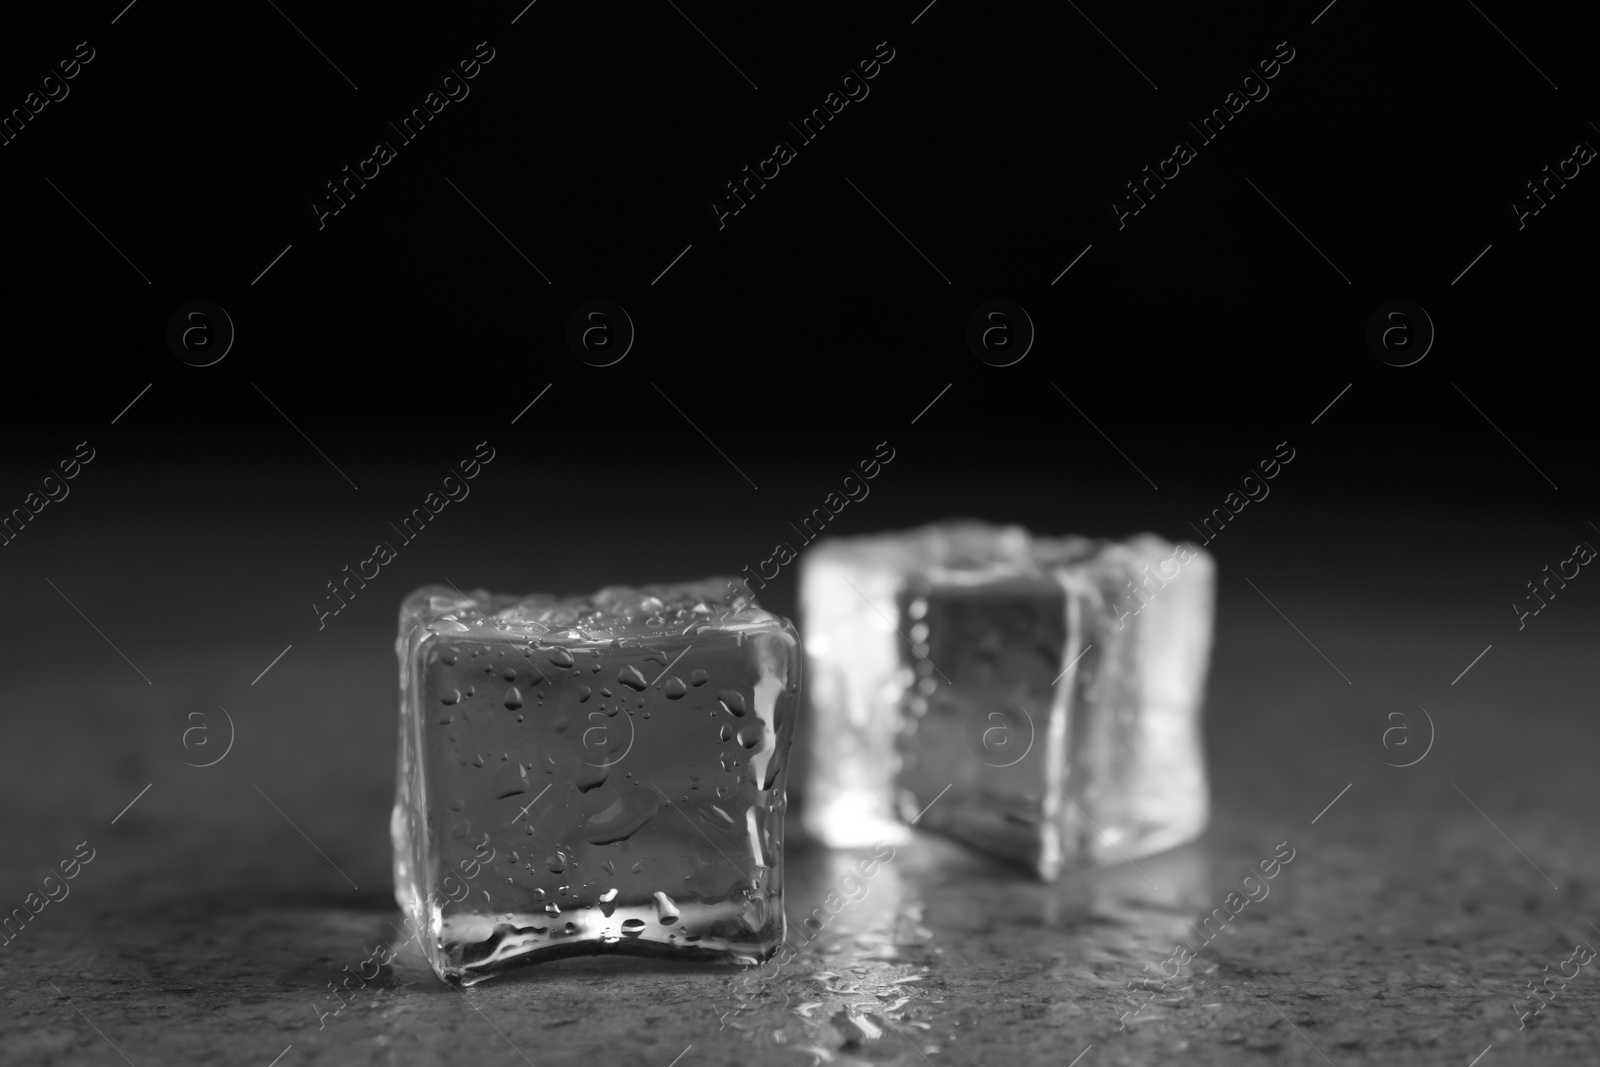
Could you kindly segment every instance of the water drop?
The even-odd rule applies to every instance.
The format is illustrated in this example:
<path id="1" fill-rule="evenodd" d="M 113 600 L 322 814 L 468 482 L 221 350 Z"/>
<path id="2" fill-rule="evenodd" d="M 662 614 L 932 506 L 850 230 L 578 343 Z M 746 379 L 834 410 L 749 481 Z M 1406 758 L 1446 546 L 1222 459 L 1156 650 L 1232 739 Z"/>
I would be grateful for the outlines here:
<path id="1" fill-rule="evenodd" d="M 663 892 L 658 890 L 653 895 L 656 902 L 658 913 L 658 921 L 663 925 L 670 925 L 677 922 L 680 913 L 674 902 Z"/>
<path id="2" fill-rule="evenodd" d="M 717 699 L 725 710 L 737 717 L 744 717 L 747 713 L 745 699 L 741 692 L 733 690 L 724 690 L 717 693 Z"/>
<path id="3" fill-rule="evenodd" d="M 608 859 L 601 865 L 607 874 L 615 874 L 615 865 L 612 860 Z"/>
<path id="4" fill-rule="evenodd" d="M 517 687 L 513 686 L 506 691 L 503 700 L 503 704 L 509 710 L 516 710 L 522 706 L 523 700 L 521 693 Z"/>
<path id="5" fill-rule="evenodd" d="M 695 669 L 690 676 L 690 681 L 692 685 L 697 687 L 705 684 L 708 680 L 708 675 L 706 671 L 702 669 Z"/>
<path id="6" fill-rule="evenodd" d="M 726 785 L 719 785 L 716 789 L 716 794 L 719 799 L 727 798 L 729 791 Z"/>
<path id="7" fill-rule="evenodd" d="M 574 659 L 570 652 L 564 648 L 556 647 L 549 652 L 549 660 L 556 666 L 564 669 L 574 666 Z"/>
<path id="8" fill-rule="evenodd" d="M 673 676 L 666 681 L 664 688 L 665 694 L 668 699 L 679 699 L 683 697 L 687 691 L 687 686 L 680 678 Z"/>
<path id="9" fill-rule="evenodd" d="M 481 754 L 477 754 L 472 761 L 474 765 L 481 768 L 485 766 L 486 762 L 484 758 Z"/>
<path id="10" fill-rule="evenodd" d="M 452 689 L 451 691 L 442 695 L 440 699 L 442 704 L 447 705 L 455 705 L 462 699 L 460 689 Z"/>
<path id="11" fill-rule="evenodd" d="M 503 680 L 509 682 L 514 682 L 516 678 L 516 672 L 514 668 L 506 667 L 501 673 Z"/>
<path id="12" fill-rule="evenodd" d="M 618 675 L 618 682 L 637 691 L 643 691 L 648 684 L 640 671 L 635 667 L 630 665 L 621 669 Z"/>
<path id="13" fill-rule="evenodd" d="M 566 857 L 558 850 L 547 857 L 546 864 L 549 870 L 553 873 L 563 873 L 566 869 Z"/>
<path id="14" fill-rule="evenodd" d="M 643 920 L 632 918 L 624 921 L 622 925 L 622 932 L 624 936 L 634 937 L 638 937 L 643 931 L 645 924 Z"/>
<path id="15" fill-rule="evenodd" d="M 561 915 L 561 909 L 553 900 L 545 905 L 544 911 L 549 915 L 553 917 Z"/>
<path id="16" fill-rule="evenodd" d="M 739 730 L 737 736 L 738 743 L 745 749 L 751 749 L 757 746 L 762 738 L 762 728 L 755 725 L 750 725 Z"/>
<path id="17" fill-rule="evenodd" d="M 585 702 L 592 696 L 592 691 L 588 685 L 580 685 L 577 689 L 580 703 Z"/>
<path id="18" fill-rule="evenodd" d="M 719 733 L 719 739 L 725 742 L 731 739 L 734 732 L 731 724 L 724 723 L 720 726 Z"/>

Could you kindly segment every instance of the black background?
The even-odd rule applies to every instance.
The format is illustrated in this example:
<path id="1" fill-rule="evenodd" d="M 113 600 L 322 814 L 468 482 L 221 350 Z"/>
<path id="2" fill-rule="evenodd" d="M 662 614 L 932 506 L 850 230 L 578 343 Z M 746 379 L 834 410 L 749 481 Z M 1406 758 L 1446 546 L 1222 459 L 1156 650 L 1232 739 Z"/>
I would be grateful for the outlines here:
<path id="1" fill-rule="evenodd" d="M 97 56 L 0 156 L 8 215 L 7 508 L 84 438 L 104 455 L 70 503 L 51 508 L 5 551 L 15 567 L 58 546 L 110 560 L 114 543 L 177 556 L 228 551 L 236 523 L 303 578 L 233 595 L 262 630 L 302 628 L 310 595 L 485 438 L 507 456 L 364 608 L 380 616 L 450 559 L 458 583 L 566 591 L 753 565 L 880 440 L 902 457 L 835 531 L 883 528 L 957 513 L 1112 536 L 1145 527 L 1178 538 L 1282 439 L 1304 456 L 1215 551 L 1272 551 L 1361 584 L 1362 569 L 1456 553 L 1508 576 L 1476 587 L 1487 620 L 1592 514 L 1585 377 L 1591 286 L 1587 168 L 1519 233 L 1508 205 L 1518 186 L 1588 137 L 1582 25 L 1531 14 L 1496 21 L 1540 62 L 1537 70 L 1472 5 L 1401 12 L 1343 0 L 1322 15 L 1260 4 L 1157 14 L 977 7 L 941 1 L 923 12 L 824 4 L 784 15 L 724 7 L 535 4 L 526 10 L 311 10 L 138 3 L 124 13 L 60 9 L 5 40 L 6 106 L 83 39 Z M 882 40 L 896 51 L 870 88 L 720 231 L 708 203 L 735 177 Z M 1254 102 L 1121 231 L 1107 201 L 1169 146 L 1281 40 L 1296 54 Z M 309 202 L 436 84 L 482 40 L 496 51 L 469 89 L 320 230 Z M 638 332 L 628 358 L 606 369 L 581 363 L 564 342 L 570 311 L 596 297 L 624 305 Z M 1388 367 L 1364 343 L 1367 315 L 1395 297 L 1427 307 L 1439 336 L 1421 364 Z M 997 296 L 1029 309 L 1038 338 L 1022 363 L 988 367 L 964 343 L 968 314 Z M 226 307 L 238 336 L 222 363 L 195 369 L 167 349 L 167 318 L 192 298 Z M 1555 544 L 1505 542 L 1503 524 L 1547 518 Z M 89 579 L 157 600 L 125 566 Z M 783 580 L 768 602 L 794 608 Z"/>

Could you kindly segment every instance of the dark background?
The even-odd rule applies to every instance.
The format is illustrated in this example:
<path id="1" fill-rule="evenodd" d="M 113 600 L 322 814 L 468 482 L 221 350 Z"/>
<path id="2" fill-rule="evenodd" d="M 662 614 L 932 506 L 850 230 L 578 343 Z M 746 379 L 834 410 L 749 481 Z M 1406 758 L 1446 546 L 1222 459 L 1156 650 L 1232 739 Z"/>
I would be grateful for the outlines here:
<path id="1" fill-rule="evenodd" d="M 1105 929 L 1051 909 L 1095 888 L 1007 886 L 1019 914 L 1052 915 L 1015 930 L 981 869 L 908 864 L 930 915 L 995 908 L 988 923 L 933 922 L 946 984 L 912 1007 L 938 1062 L 972 1062 L 1009 1043 L 1019 1056 L 1235 1057 L 1238 1043 L 1274 1061 L 1466 1063 L 1492 1040 L 1500 1062 L 1552 1062 L 1591 1045 L 1594 995 L 1575 988 L 1521 1033 L 1507 1008 L 1597 913 L 1586 839 L 1596 607 L 1586 571 L 1520 632 L 1511 603 L 1596 530 L 1590 378 L 1595 180 L 1586 168 L 1519 232 L 1507 201 L 1594 130 L 1593 14 L 1464 3 L 1399 9 L 1363 1 L 1169 10 L 921 5 L 533 4 L 389 8 L 140 2 L 54 6 L 0 36 L 0 108 L 10 109 L 82 39 L 98 54 L 0 155 L 7 323 L 0 509 L 14 508 L 83 440 L 96 457 L 0 554 L 11 592 L 0 741 L 4 905 L 13 906 L 85 837 L 103 855 L 0 956 L 6 1062 L 152 1062 L 296 1058 L 404 1063 L 513 1054 L 483 1025 L 415 979 L 424 1014 L 316 1026 L 305 1003 L 393 917 L 388 873 L 398 601 L 424 582 L 566 593 L 752 568 L 882 440 L 896 457 L 828 529 L 853 534 L 966 515 L 1055 532 L 1184 536 L 1283 440 L 1296 457 L 1213 543 L 1222 588 L 1207 726 L 1218 815 L 1198 855 L 1261 858 L 1284 836 L 1325 835 L 1295 874 L 1324 895 L 1286 900 L 1253 957 L 1123 1034 L 1110 1007 L 1058 1010 L 1118 994 L 1139 965 L 1122 956 L 1074 987 L 1004 971 L 1005 960 L 1099 958 Z M 576 965 L 471 996 L 506 998 L 496 1021 L 536 1063 L 604 1055 L 748 1057 L 704 1004 L 674 1012 L 664 1031 L 587 1033 L 517 1015 L 517 996 L 627 1011 L 698 973 Z M 308 203 L 485 39 L 495 60 L 322 231 Z M 485 439 L 497 453 L 472 486 L 320 631 L 312 602 Z M 1440 748 L 1414 770 L 1386 769 L 1364 739 L 1372 710 L 1396 698 L 1433 714 Z M 992 368 L 966 347 L 967 316 L 993 297 L 1026 307 L 1038 338 L 1020 364 Z M 598 297 L 626 307 L 639 336 L 620 364 L 586 366 L 563 337 L 573 308 Z M 1439 334 L 1420 364 L 1389 367 L 1365 343 L 1367 315 L 1397 297 L 1425 306 Z M 168 316 L 194 298 L 224 306 L 238 335 L 220 364 L 189 367 L 166 344 Z M 1215 142 L 1201 147 L 1185 128 L 1285 39 L 1297 54 Z M 184 767 L 171 718 L 188 700 L 228 709 L 237 744 L 215 768 Z M 811 145 L 785 131 L 881 40 L 897 54 Z M 1181 137 L 1199 156 L 1120 232 L 1107 201 Z M 720 232 L 707 202 L 782 137 L 799 156 Z M 889 1036 L 850 1043 L 845 1024 L 803 1038 L 842 1057 L 922 1063 L 923 1049 Z M 1371 921 L 1385 909 L 1416 954 L 1374 959 Z M 794 867 L 791 893 L 827 891 L 825 859 Z M 1409 1006 L 1386 1016 L 1353 992 L 1370 980 Z M 1349 781 L 1344 823 L 1305 822 Z M 761 598 L 794 614 L 793 566 Z M 1239 1016 L 1219 1028 L 1204 1006 L 1237 995 Z M 1235 880 L 1199 877 L 1198 913 Z M 1476 955 L 1450 929 L 1504 939 Z M 1245 983 L 1297 1007 L 1281 1021 Z"/>

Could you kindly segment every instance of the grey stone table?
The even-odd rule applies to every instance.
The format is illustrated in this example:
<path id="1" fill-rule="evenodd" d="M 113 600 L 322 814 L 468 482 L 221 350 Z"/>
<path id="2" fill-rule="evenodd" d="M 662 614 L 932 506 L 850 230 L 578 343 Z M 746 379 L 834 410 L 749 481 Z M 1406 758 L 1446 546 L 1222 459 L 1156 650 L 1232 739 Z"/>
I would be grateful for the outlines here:
<path id="1" fill-rule="evenodd" d="M 224 634 L 138 663 L 154 679 L 190 672 L 196 697 L 232 692 L 235 748 L 214 768 L 183 767 L 163 736 L 171 688 L 97 671 L 85 682 L 62 657 L 18 639 L 6 735 L 4 907 L 18 907 L 59 861 L 93 850 L 63 899 L 50 903 L 0 950 L 0 1063 L 36 1065 L 577 1064 L 1054 1064 L 1414 1064 L 1459 1066 L 1596 1062 L 1598 962 L 1573 977 L 1523 1029 L 1512 1006 L 1568 959 L 1577 940 L 1600 945 L 1593 791 L 1595 661 L 1584 641 L 1554 628 L 1514 651 L 1498 647 L 1450 683 L 1489 639 L 1437 617 L 1372 612 L 1335 596 L 1274 593 L 1294 625 L 1242 584 L 1226 584 L 1207 718 L 1215 813 L 1205 839 L 1191 846 L 1043 887 L 939 839 L 919 838 L 882 866 L 863 897 L 841 910 L 787 967 L 739 1003 L 733 969 L 619 959 L 562 961 L 460 992 L 435 981 L 412 950 L 358 991 L 335 1016 L 331 989 L 395 931 L 387 829 L 393 770 L 394 671 L 386 636 L 364 633 L 300 645 L 255 686 L 244 686 L 275 650 L 245 653 Z M 1426 706 L 1437 731 L 1431 752 L 1413 768 L 1390 768 L 1362 737 L 1372 707 L 1395 694 Z M 794 847 L 788 856 L 788 912 L 806 914 L 832 890 L 850 857 Z M 1285 841 L 1295 854 L 1270 887 L 1203 947 L 1194 927 Z M 1200 950 L 1171 980 L 1153 978 L 1180 940 Z"/>

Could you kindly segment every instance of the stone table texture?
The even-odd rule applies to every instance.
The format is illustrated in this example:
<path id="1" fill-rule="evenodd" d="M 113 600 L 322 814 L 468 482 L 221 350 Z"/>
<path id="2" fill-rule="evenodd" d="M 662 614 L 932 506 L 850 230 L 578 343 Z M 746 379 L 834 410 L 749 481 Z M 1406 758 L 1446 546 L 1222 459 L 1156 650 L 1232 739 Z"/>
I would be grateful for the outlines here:
<path id="1" fill-rule="evenodd" d="M 1044 886 L 937 838 L 920 836 L 889 860 L 810 942 L 796 925 L 834 890 L 853 856 L 792 844 L 786 895 L 796 958 L 739 1005 L 733 968 L 621 959 L 560 961 L 460 992 L 436 981 L 411 948 L 333 1015 L 330 990 L 383 940 L 399 941 L 389 873 L 395 691 L 388 641 L 366 632 L 297 647 L 233 708 L 237 746 L 214 768 L 184 767 L 158 733 L 168 711 L 131 670 L 72 685 L 60 670 L 16 675 L 7 745 L 4 905 L 16 906 L 84 840 L 95 850 L 63 900 L 51 903 L 0 952 L 0 1065 L 512 1065 L 1073 1064 L 1469 1065 L 1595 1063 L 1600 963 L 1586 968 L 1520 1031 L 1512 1009 L 1584 939 L 1600 945 L 1591 766 L 1600 732 L 1589 704 L 1598 667 L 1577 637 L 1553 630 L 1513 654 L 1491 655 L 1449 684 L 1483 640 L 1440 619 L 1431 630 L 1328 596 L 1289 612 L 1324 636 L 1319 651 L 1246 586 L 1225 575 L 1207 731 L 1216 814 L 1199 844 Z M 1198 923 L 1283 841 L 1295 851 L 1264 899 L 1251 903 L 1175 977 L 1127 1000 Z M 1414 695 L 1434 720 L 1435 746 L 1416 767 L 1390 768 L 1364 738 L 1370 710 L 1388 694 Z M 272 652 L 247 657 L 219 636 L 216 648 L 186 646 L 138 665 L 157 677 L 192 671 L 199 696 L 256 674 Z"/>

